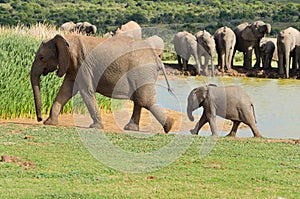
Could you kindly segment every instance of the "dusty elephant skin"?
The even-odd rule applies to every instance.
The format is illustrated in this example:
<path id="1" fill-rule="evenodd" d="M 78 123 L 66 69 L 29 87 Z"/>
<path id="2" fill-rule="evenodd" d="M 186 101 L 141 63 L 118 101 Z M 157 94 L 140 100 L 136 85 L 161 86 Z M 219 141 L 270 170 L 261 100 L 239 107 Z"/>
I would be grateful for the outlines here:
<path id="1" fill-rule="evenodd" d="M 223 26 L 217 30 L 216 31 L 214 35 L 215 42 L 216 46 L 216 50 L 218 55 L 218 65 L 220 68 L 222 72 L 224 72 L 226 67 L 228 72 L 230 72 L 232 67 L 232 63 L 233 53 L 236 42 L 236 37 L 232 29 L 228 28 L 230 27 Z"/>
<path id="2" fill-rule="evenodd" d="M 188 32 L 184 31 L 180 32 L 179 32 L 174 36 L 173 41 L 175 50 L 177 55 L 178 63 L 180 65 L 181 69 L 186 70 L 188 69 L 188 61 L 192 55 L 196 63 L 195 67 L 197 71 L 197 75 L 203 73 L 204 75 L 208 75 L 208 60 L 212 59 L 209 53 L 201 43 L 197 42 L 197 40 L 196 36 Z M 203 55 L 205 59 L 205 63 L 203 67 L 202 66 L 200 60 L 201 55 L 202 57 Z M 202 37 L 200 41 L 203 41 Z M 211 52 L 214 50 L 210 51 Z"/>
<path id="3" fill-rule="evenodd" d="M 279 69 L 279 73 L 280 75 L 284 75 L 284 67 L 285 69 L 285 75 L 288 79 L 290 76 L 290 70 L 289 72 L 290 66 L 290 58 L 293 57 L 293 69 L 296 69 L 296 60 L 298 60 L 299 55 L 295 56 L 296 47 L 300 44 L 300 32 L 296 29 L 292 27 L 290 27 L 280 32 L 277 37 L 277 47 L 278 53 Z M 299 53 L 299 50 L 296 51 Z"/>
<path id="4" fill-rule="evenodd" d="M 271 32 L 271 25 L 262 21 L 257 21 L 255 22 L 250 24 L 246 23 L 241 24 L 234 29 L 234 32 L 236 36 L 236 41 L 235 50 L 233 56 L 234 56 L 236 50 L 243 52 L 244 56 L 244 61 L 243 66 L 247 69 L 253 68 L 252 67 L 252 57 L 253 49 L 254 49 L 256 60 L 254 67 L 259 67 L 260 65 L 260 57 L 259 44 L 261 39 L 267 34 Z"/>
<path id="5" fill-rule="evenodd" d="M 188 97 L 187 114 L 190 120 L 194 122 L 194 118 L 192 112 L 200 107 L 203 107 L 204 111 L 199 121 L 196 125 L 194 129 L 190 130 L 192 134 L 197 134 L 203 125 L 209 122 L 211 130 L 213 135 L 217 135 L 216 115 L 230 120 L 234 123 L 231 131 L 229 135 L 231 136 L 235 136 L 239 125 L 240 125 L 241 121 L 250 127 L 255 137 L 262 137 L 258 130 L 256 126 L 255 122 L 254 106 L 246 92 L 239 87 L 235 86 L 218 87 L 214 85 L 209 85 L 196 88 L 192 90 Z"/>
<path id="6" fill-rule="evenodd" d="M 146 108 L 151 112 L 164 128 L 165 132 L 169 131 L 173 124 L 173 119 L 164 114 L 164 112 L 156 103 L 156 95 L 155 84 L 158 74 L 159 69 L 162 69 L 165 75 L 164 66 L 153 48 L 149 42 L 142 40 L 137 40 L 128 37 L 102 38 L 98 38 L 79 35 L 66 35 L 65 37 L 57 35 L 52 39 L 42 42 L 36 54 L 31 71 L 31 82 L 34 95 L 37 117 L 38 121 L 42 121 L 41 113 L 42 107 L 40 89 L 40 76 L 45 75 L 56 70 L 59 78 L 65 75 L 63 83 L 52 106 L 49 117 L 43 124 L 58 125 L 58 116 L 63 106 L 79 91 L 93 119 L 93 124 L 89 127 L 99 128 L 103 127 L 101 121 L 100 115 L 95 98 L 95 91 L 109 97 L 121 99 L 131 99 L 134 103 L 133 113 L 129 123 L 125 127 L 126 130 L 139 130 L 140 114 L 142 108 Z"/>

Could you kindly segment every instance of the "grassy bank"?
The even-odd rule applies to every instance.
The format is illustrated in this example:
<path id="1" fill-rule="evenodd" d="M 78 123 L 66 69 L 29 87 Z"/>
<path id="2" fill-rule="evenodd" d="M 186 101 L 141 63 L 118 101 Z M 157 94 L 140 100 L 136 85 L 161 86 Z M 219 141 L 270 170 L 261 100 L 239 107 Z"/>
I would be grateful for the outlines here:
<path id="1" fill-rule="evenodd" d="M 29 75 L 32 63 L 36 52 L 40 44 L 43 39 L 50 38 L 59 33 L 54 27 L 42 24 L 38 24 L 28 28 L 22 26 L 10 27 L 0 27 L 0 68 L 1 66 L 0 75 L 0 86 L 1 90 L 0 109 L 0 118 L 31 117 L 35 117 L 35 110 Z M 48 114 L 52 104 L 62 82 L 63 78 L 58 78 L 55 73 L 53 73 L 45 77 L 41 76 L 42 101 L 43 107 L 42 114 Z M 110 99 L 98 96 L 99 106 L 107 110 L 110 109 Z M 70 113 L 72 110 L 72 103 L 69 102 L 63 109 L 63 113 Z"/>
<path id="2" fill-rule="evenodd" d="M 0 198 L 276 198 L 280 197 L 287 198 L 299 198 L 300 192 L 300 160 L 299 145 L 287 143 L 269 143 L 264 139 L 257 139 L 235 140 L 228 138 L 219 138 L 211 153 L 207 156 L 200 158 L 199 153 L 205 138 L 193 136 L 192 141 L 186 152 L 172 163 L 155 171 L 145 173 L 130 173 L 114 170 L 99 162 L 89 153 L 81 141 L 76 130 L 72 128 L 40 126 L 29 126 L 25 129 L 22 125 L 0 125 L 0 155 L 8 155 L 18 157 L 15 162 L 0 162 Z M 168 144 L 174 139 L 174 135 L 164 135 L 158 134 L 148 137 L 131 136 L 127 134 L 111 133 L 104 133 L 105 137 L 109 139 L 111 143 L 126 151 L 142 154 L 157 150 Z"/>

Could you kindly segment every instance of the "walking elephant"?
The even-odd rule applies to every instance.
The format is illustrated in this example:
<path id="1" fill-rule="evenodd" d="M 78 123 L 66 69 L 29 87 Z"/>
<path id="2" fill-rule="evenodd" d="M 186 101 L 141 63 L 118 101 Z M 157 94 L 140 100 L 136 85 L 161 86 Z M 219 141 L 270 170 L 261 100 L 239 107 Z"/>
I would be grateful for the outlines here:
<path id="1" fill-rule="evenodd" d="M 243 68 L 244 67 L 248 69 L 252 68 L 252 57 L 253 49 L 254 49 L 256 60 L 254 67 L 259 67 L 260 65 L 260 59 L 259 44 L 261 39 L 267 34 L 271 32 L 271 25 L 262 21 L 257 21 L 255 22 L 250 24 L 246 23 L 241 24 L 234 29 L 234 32 L 236 36 L 236 42 L 234 54 L 236 50 L 243 52 L 244 56 Z"/>
<path id="2" fill-rule="evenodd" d="M 142 37 L 142 30 L 139 24 L 134 21 L 130 21 L 125 24 L 120 27 L 122 28 L 118 28 L 116 31 L 115 36 L 125 36 L 134 38 L 139 39 L 143 38 Z"/>
<path id="3" fill-rule="evenodd" d="M 228 72 L 230 72 L 232 67 L 232 60 L 234 49 L 236 42 L 236 37 L 232 29 L 228 27 L 224 26 L 218 29 L 217 29 L 214 35 L 215 42 L 216 46 L 216 50 L 218 55 L 218 65 L 220 68 L 222 72 L 224 72 L 226 67 Z"/>
<path id="4" fill-rule="evenodd" d="M 290 60 L 291 57 L 294 57 L 293 66 L 294 70 L 296 67 L 296 63 L 294 54 L 296 45 L 300 45 L 300 32 L 296 29 L 292 27 L 290 27 L 280 32 L 277 37 L 278 58 L 279 62 L 279 73 L 280 75 L 284 75 L 284 67 L 285 69 L 285 75 L 288 79 L 289 78 Z"/>
<path id="5" fill-rule="evenodd" d="M 262 137 L 256 126 L 255 122 L 256 122 L 253 103 L 252 103 L 250 98 L 244 90 L 239 87 L 235 86 L 218 87 L 214 85 L 209 85 L 207 86 L 203 86 L 193 89 L 190 93 L 187 100 L 188 101 L 187 108 L 187 114 L 190 120 L 194 122 L 194 118 L 192 112 L 200 107 L 203 107 L 203 113 L 199 121 L 196 125 L 194 129 L 190 130 L 192 134 L 198 134 L 198 133 L 202 126 L 208 122 L 212 131 L 212 135 L 217 135 L 216 115 L 233 121 L 233 126 L 231 132 L 228 134 L 231 136 L 235 136 L 239 125 L 242 122 L 248 125 L 251 129 L 255 137 Z"/>
<path id="6" fill-rule="evenodd" d="M 79 91 L 91 115 L 93 122 L 89 127 L 99 128 L 103 127 L 95 98 L 95 91 L 105 96 L 120 99 L 131 99 L 134 103 L 133 113 L 129 122 L 125 127 L 126 130 L 139 130 L 139 125 L 141 109 L 146 108 L 153 114 L 163 127 L 166 133 L 171 129 L 173 123 L 173 119 L 167 116 L 164 112 L 156 103 L 156 93 L 155 84 L 158 74 L 159 69 L 162 69 L 168 84 L 164 66 L 151 45 L 147 41 L 134 39 L 127 37 L 101 38 L 70 34 L 65 36 L 57 35 L 53 38 L 42 42 L 35 56 L 30 73 L 32 87 L 34 95 L 37 118 L 38 121 L 42 121 L 41 111 L 42 109 L 40 89 L 40 76 L 57 70 L 57 77 L 65 76 L 61 86 L 50 111 L 50 115 L 44 124 L 50 125 L 54 125 L 58 124 L 58 115 L 65 104 Z"/>
<path id="7" fill-rule="evenodd" d="M 208 65 L 209 59 L 211 62 L 211 69 L 213 76 L 214 74 L 214 62 L 215 50 L 216 46 L 214 38 L 210 33 L 205 30 L 204 30 L 196 33 L 196 39 L 198 43 L 198 49 L 197 47 L 199 58 L 201 58 L 201 56 L 204 56 L 204 65 L 202 65 L 202 70 L 203 70 L 205 75 L 207 75 L 209 74 Z M 202 48 L 199 47 L 203 47 L 204 48 L 204 52 Z M 200 60 L 201 62 L 201 59 Z"/>
<path id="8" fill-rule="evenodd" d="M 278 62 L 277 47 L 277 39 L 275 38 L 269 38 L 265 37 L 261 39 L 260 44 L 260 49 L 259 47 L 260 52 L 263 69 L 270 69 L 271 67 L 272 60 Z"/>

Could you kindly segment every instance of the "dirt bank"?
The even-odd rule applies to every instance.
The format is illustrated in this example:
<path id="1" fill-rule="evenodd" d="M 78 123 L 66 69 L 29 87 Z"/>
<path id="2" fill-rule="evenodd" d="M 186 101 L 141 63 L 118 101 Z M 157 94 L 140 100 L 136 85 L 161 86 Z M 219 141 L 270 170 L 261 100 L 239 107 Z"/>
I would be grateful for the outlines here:
<path id="1" fill-rule="evenodd" d="M 283 77 L 278 74 L 278 68 L 273 68 L 265 70 L 260 68 L 245 69 L 241 66 L 233 66 L 232 70 L 230 73 L 226 72 L 223 73 L 218 70 L 215 70 L 215 76 L 221 76 L 244 77 L 248 77 L 267 78 L 274 78 L 278 79 Z M 195 76 L 196 74 L 196 70 L 194 66 L 190 65 L 189 64 L 186 71 L 182 71 L 179 65 L 178 64 L 164 63 L 168 75 L 178 75 Z M 290 73 L 290 78 L 293 79 L 300 79 L 300 70 L 291 70 Z"/>

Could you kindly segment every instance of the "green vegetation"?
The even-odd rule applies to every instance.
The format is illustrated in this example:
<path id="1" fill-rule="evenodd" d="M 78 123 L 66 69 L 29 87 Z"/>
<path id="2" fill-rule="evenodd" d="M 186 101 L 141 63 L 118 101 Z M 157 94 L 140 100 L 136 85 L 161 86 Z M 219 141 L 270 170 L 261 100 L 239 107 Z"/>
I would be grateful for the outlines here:
<path id="1" fill-rule="evenodd" d="M 156 171 L 145 173 L 127 173 L 112 169 L 94 159 L 79 139 L 76 129 L 70 128 L 43 126 L 29 126 L 25 128 L 18 125 L 1 125 L 0 130 L 0 155 L 14 156 L 19 158 L 18 162 L 0 162 L 0 198 L 273 198 L 299 198 L 300 183 L 299 179 L 300 171 L 300 158 L 299 145 L 288 143 L 269 143 L 264 139 L 256 139 L 234 140 L 230 138 L 220 138 L 209 155 L 200 159 L 199 154 L 204 138 L 196 136 L 192 137 L 193 142 L 185 153 L 171 164 Z M 134 137 L 128 134 L 110 133 L 103 134 L 115 145 L 125 150 L 140 154 L 154 151 L 170 143 L 175 136 L 159 134 L 144 138 Z M 24 139 L 25 135 L 29 139 Z"/>
<path id="2" fill-rule="evenodd" d="M 0 64 L 1 68 L 0 73 L 0 86 L 1 90 L 0 111 L 0 118 L 31 117 L 35 117 L 35 110 L 33 96 L 30 81 L 30 71 L 34 56 L 42 40 L 58 32 L 52 27 L 38 24 L 29 29 L 18 26 L 14 28 L 10 28 L 0 27 Z M 62 82 L 63 78 L 58 78 L 55 73 L 53 73 L 41 78 L 41 88 L 42 94 L 43 114 L 48 114 L 55 97 Z M 111 100 L 100 95 L 97 96 L 99 105 L 103 110 L 110 110 Z M 63 108 L 63 113 L 70 113 L 72 110 L 72 100 Z M 73 102 L 79 103 L 77 99 Z M 79 112 L 80 108 L 76 107 Z M 84 107 L 82 102 L 82 107 Z"/>
<path id="3" fill-rule="evenodd" d="M 80 0 L 33 0 L 29 1 L 13 0 L 0 0 L 0 25 L 16 25 L 20 23 L 28 25 L 34 24 L 38 22 L 44 22 L 58 26 L 67 21 L 88 21 L 96 25 L 101 33 L 114 30 L 122 24 L 132 19 L 145 26 L 155 26 L 159 25 L 177 30 L 184 29 L 193 32 L 204 28 L 212 32 L 222 25 L 233 27 L 246 21 L 250 22 L 261 19 L 273 25 L 272 35 L 275 35 L 280 30 L 288 26 L 293 26 L 300 29 L 300 17 L 299 19 L 300 5 L 298 0 L 288 1 L 269 0 L 265 1 L 247 0 L 240 1 L 236 0 L 231 1 L 227 0 L 212 0 L 214 1 L 205 0 L 201 1 L 197 0 L 186 0 L 180 1 L 162 0 L 150 1 L 140 0 L 136 1 L 130 0 L 90 0 L 86 1 Z"/>

